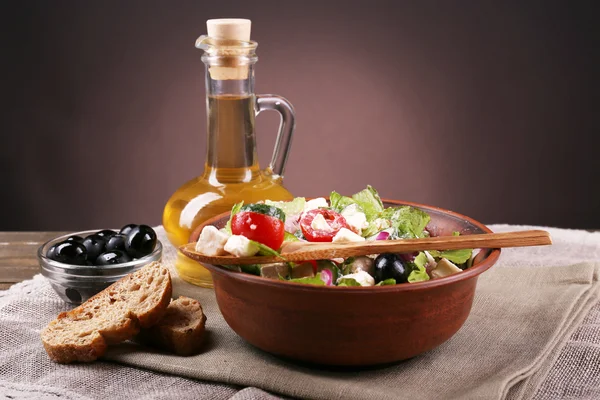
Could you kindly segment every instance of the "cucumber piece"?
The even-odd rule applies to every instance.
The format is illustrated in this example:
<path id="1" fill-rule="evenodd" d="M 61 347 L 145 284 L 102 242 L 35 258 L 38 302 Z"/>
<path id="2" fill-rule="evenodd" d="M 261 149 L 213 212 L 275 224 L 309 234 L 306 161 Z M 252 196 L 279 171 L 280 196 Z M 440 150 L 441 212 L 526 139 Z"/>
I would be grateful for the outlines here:
<path id="1" fill-rule="evenodd" d="M 293 242 L 301 240 L 296 236 L 295 235 L 290 233 L 286 231 L 285 233 L 284 231 L 284 242 Z"/>
<path id="2" fill-rule="evenodd" d="M 257 264 L 253 264 L 249 265 L 240 265 L 241 271 L 245 273 L 260 276 L 261 274 L 261 266 Z"/>
<path id="3" fill-rule="evenodd" d="M 273 206 L 265 204 L 248 204 L 241 207 L 240 212 L 247 211 L 255 212 L 277 218 L 283 222 L 285 222 L 285 213 L 280 208 Z"/>

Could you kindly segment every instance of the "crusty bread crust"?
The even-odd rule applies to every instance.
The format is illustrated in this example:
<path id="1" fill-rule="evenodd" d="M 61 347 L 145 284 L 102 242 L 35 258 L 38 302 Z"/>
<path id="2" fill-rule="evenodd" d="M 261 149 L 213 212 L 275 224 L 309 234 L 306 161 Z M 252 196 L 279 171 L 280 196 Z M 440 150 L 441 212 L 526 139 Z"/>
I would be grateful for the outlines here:
<path id="1" fill-rule="evenodd" d="M 199 353 L 204 342 L 206 317 L 199 302 L 196 300 L 183 296 L 177 299 L 172 301 L 167 310 L 163 318 L 155 325 L 148 329 L 142 329 L 137 338 L 140 342 L 183 356 L 187 356 Z"/>
<path id="2" fill-rule="evenodd" d="M 157 323 L 164 315 L 171 299 L 172 293 L 171 279 L 168 270 L 158 262 L 154 262 L 118 281 L 71 311 L 63 312 L 42 331 L 41 338 L 45 349 L 52 360 L 59 363 L 92 362 L 104 354 L 108 345 L 121 342 L 132 338 L 143 328 L 147 328 Z"/>

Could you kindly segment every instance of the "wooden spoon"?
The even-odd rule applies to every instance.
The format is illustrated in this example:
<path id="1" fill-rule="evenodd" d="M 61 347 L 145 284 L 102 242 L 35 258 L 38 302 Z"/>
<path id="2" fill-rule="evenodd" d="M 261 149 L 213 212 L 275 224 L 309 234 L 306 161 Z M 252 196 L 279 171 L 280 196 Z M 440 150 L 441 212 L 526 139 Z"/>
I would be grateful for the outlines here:
<path id="1" fill-rule="evenodd" d="M 501 248 L 546 245 L 553 244 L 548 232 L 540 230 L 529 230 L 514 232 L 479 234 L 456 236 L 444 236 L 415 239 L 369 241 L 346 243 L 329 243 L 291 242 L 282 248 L 281 257 L 268 256 L 237 257 L 232 255 L 220 256 L 208 256 L 195 251 L 195 243 L 189 243 L 180 247 L 180 251 L 187 256 L 197 261 L 215 265 L 238 265 L 261 264 L 285 261 L 300 261 L 351 257 L 355 256 L 386 253 L 403 253 L 426 250 L 445 250 L 485 248 Z"/>

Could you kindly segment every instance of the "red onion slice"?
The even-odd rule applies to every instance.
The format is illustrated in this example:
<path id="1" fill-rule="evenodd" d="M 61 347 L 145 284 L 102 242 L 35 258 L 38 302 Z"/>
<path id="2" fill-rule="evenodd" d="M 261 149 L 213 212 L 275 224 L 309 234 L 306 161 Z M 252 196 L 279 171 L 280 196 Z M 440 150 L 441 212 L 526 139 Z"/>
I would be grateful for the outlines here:
<path id="1" fill-rule="evenodd" d="M 333 276 L 330 270 L 326 269 L 323 269 L 320 274 L 321 279 L 322 279 L 325 284 L 325 285 L 330 286 L 332 285 Z"/>
<path id="2" fill-rule="evenodd" d="M 389 238 L 390 234 L 389 232 L 385 231 L 381 231 L 376 235 L 375 240 L 386 240 Z"/>

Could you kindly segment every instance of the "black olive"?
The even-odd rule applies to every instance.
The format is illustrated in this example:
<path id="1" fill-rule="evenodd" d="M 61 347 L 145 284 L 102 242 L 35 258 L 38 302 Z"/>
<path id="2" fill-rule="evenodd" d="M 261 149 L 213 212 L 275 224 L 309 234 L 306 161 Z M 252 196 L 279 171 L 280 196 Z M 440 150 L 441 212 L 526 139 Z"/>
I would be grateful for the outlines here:
<path id="1" fill-rule="evenodd" d="M 125 249 L 130 256 L 134 258 L 140 258 L 152 253 L 157 241 L 157 237 L 155 231 L 150 227 L 146 225 L 139 225 L 131 230 L 126 236 L 125 245 Z"/>
<path id="2" fill-rule="evenodd" d="M 46 256 L 46 257 L 51 259 L 54 260 L 55 260 L 56 254 L 56 248 L 58 244 L 55 244 L 47 251 Z"/>
<path id="3" fill-rule="evenodd" d="M 83 246 L 87 249 L 87 259 L 93 263 L 95 263 L 96 258 L 105 251 L 106 247 L 106 239 L 98 234 L 93 234 L 86 237 L 83 242 Z"/>
<path id="4" fill-rule="evenodd" d="M 85 265 L 86 258 L 87 252 L 86 248 L 82 244 L 72 241 L 64 241 L 56 245 L 56 247 L 53 259 L 59 262 L 76 265 Z"/>
<path id="5" fill-rule="evenodd" d="M 106 244 L 106 251 L 110 251 L 117 250 L 125 251 L 125 242 L 126 236 L 121 234 L 117 234 L 109 238 L 107 243 Z"/>
<path id="6" fill-rule="evenodd" d="M 133 229 L 139 225 L 136 224 L 130 224 L 123 226 L 119 232 L 119 234 L 126 235 Z"/>
<path id="7" fill-rule="evenodd" d="M 112 251 L 108 251 L 100 254 L 96 260 L 96 265 L 111 265 L 125 263 L 131 261 L 131 257 L 126 253 L 122 251 L 118 250 L 114 250 Z"/>
<path id="8" fill-rule="evenodd" d="M 385 253 L 387 254 L 381 254 L 376 258 L 374 263 L 375 267 L 375 278 L 376 282 L 380 282 L 392 278 L 396 280 L 396 283 L 404 283 L 408 281 L 408 277 L 411 271 L 409 267 L 395 254 Z"/>
<path id="9" fill-rule="evenodd" d="M 74 236 L 70 236 L 65 240 L 68 241 L 74 241 L 78 243 L 82 243 L 84 239 L 80 236 L 76 235 L 72 235 Z"/>
<path id="10" fill-rule="evenodd" d="M 116 234 L 117 233 L 111 230 L 103 230 L 96 232 L 96 236 L 97 235 L 104 238 L 106 240 Z"/>
<path id="11" fill-rule="evenodd" d="M 69 300 L 70 300 L 75 303 L 81 303 L 82 298 L 80 293 L 75 289 L 73 288 L 67 288 L 65 292 L 65 294 Z"/>

